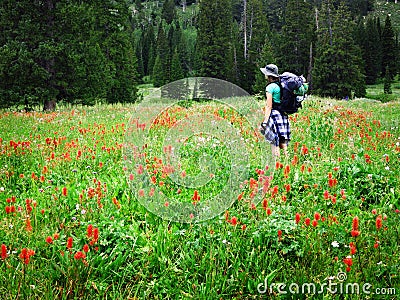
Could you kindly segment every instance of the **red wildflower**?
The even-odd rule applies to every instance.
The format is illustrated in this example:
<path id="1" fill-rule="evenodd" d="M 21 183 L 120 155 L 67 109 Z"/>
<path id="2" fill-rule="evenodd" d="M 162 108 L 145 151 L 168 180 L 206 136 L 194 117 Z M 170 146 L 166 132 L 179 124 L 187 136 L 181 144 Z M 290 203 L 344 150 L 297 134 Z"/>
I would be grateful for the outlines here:
<path id="1" fill-rule="evenodd" d="M 266 214 L 269 215 L 273 214 L 272 213 L 272 209 L 268 207 L 266 210 Z"/>
<path id="2" fill-rule="evenodd" d="M 314 217 L 316 221 L 320 220 L 321 216 L 318 212 L 315 212 Z"/>
<path id="3" fill-rule="evenodd" d="M 199 200 L 200 202 L 200 197 L 197 190 L 195 190 L 194 193 L 193 197 L 192 195 L 193 204 L 196 204 Z"/>
<path id="4" fill-rule="evenodd" d="M 21 252 L 19 256 L 24 262 L 25 264 L 29 264 L 30 260 L 30 257 L 34 255 L 36 253 L 33 250 L 25 248 L 24 247 L 21 251 Z"/>
<path id="5" fill-rule="evenodd" d="M 343 260 L 344 263 L 349 267 L 351 267 L 353 263 L 352 258 L 349 256 L 344 259 Z"/>
<path id="6" fill-rule="evenodd" d="M 121 204 L 119 202 L 116 198 L 117 197 L 113 197 L 112 200 L 114 205 L 119 209 L 121 208 Z"/>
<path id="7" fill-rule="evenodd" d="M 267 199 L 263 199 L 263 203 L 262 203 L 264 211 L 265 210 L 266 210 L 268 206 L 268 200 Z"/>
<path id="8" fill-rule="evenodd" d="M 282 235 L 282 230 L 278 230 L 278 238 L 281 239 Z"/>
<path id="9" fill-rule="evenodd" d="M 318 221 L 314 219 L 312 222 L 312 226 L 315 227 L 318 225 Z"/>
<path id="10" fill-rule="evenodd" d="M 240 195 L 239 193 L 238 199 L 237 197 L 238 201 L 242 200 L 244 193 L 243 191 Z"/>
<path id="11" fill-rule="evenodd" d="M 67 248 L 70 249 L 72 248 L 73 244 L 73 238 L 71 237 L 70 236 L 67 240 Z"/>
<path id="12" fill-rule="evenodd" d="M 352 230 L 351 233 L 352 237 L 356 237 L 360 235 L 360 232 L 357 230 Z"/>
<path id="13" fill-rule="evenodd" d="M 256 181 L 254 178 L 250 178 L 249 185 L 251 190 L 252 189 L 257 189 L 258 185 L 257 179 Z"/>
<path id="14" fill-rule="evenodd" d="M 296 212 L 295 219 L 296 224 L 298 224 L 300 221 L 301 216 L 299 215 L 301 214 L 297 213 Z"/>
<path id="15" fill-rule="evenodd" d="M 32 229 L 31 222 L 29 218 L 27 218 L 26 221 L 26 230 L 28 231 L 32 231 Z"/>
<path id="16" fill-rule="evenodd" d="M 2 244 L 1 247 L 1 257 L 4 261 L 6 259 L 8 255 L 7 254 L 7 248 L 5 244 Z"/>
<path id="17" fill-rule="evenodd" d="M 287 178 L 288 178 L 290 171 L 290 166 L 288 165 L 286 165 L 284 169 L 284 177 Z"/>
<path id="18" fill-rule="evenodd" d="M 93 244 L 97 243 L 99 236 L 99 230 L 98 228 L 94 228 L 93 231 L 93 237 L 91 241 L 90 240 L 90 245 L 95 245 Z"/>
<path id="19" fill-rule="evenodd" d="M 228 223 L 229 219 L 229 211 L 225 211 L 225 219 Z"/>
<path id="20" fill-rule="evenodd" d="M 243 224 L 242 226 L 242 230 L 246 230 L 247 227 L 246 224 Z"/>
<path id="21" fill-rule="evenodd" d="M 83 250 L 86 254 L 89 250 L 89 247 L 86 243 L 83 247 Z"/>
<path id="22" fill-rule="evenodd" d="M 375 249 L 379 247 L 379 241 L 376 241 L 374 245 L 374 247 Z"/>
<path id="23" fill-rule="evenodd" d="M 67 196 L 67 188 L 65 187 L 63 187 L 62 191 L 62 195 L 65 196 Z"/>
<path id="24" fill-rule="evenodd" d="M 86 257 L 86 256 L 84 252 L 79 251 L 75 253 L 74 257 L 76 260 L 83 259 Z"/>
<path id="25" fill-rule="evenodd" d="M 237 224 L 237 219 L 235 216 L 231 218 L 231 224 L 234 226 L 238 225 Z"/>
<path id="26" fill-rule="evenodd" d="M 355 218 L 354 216 L 352 223 L 352 227 L 353 231 L 357 231 L 359 226 L 359 220 L 357 216 Z"/>
<path id="27" fill-rule="evenodd" d="M 382 217 L 380 216 L 379 215 L 376 219 L 376 226 L 377 230 L 381 229 L 382 225 Z"/>
<path id="28" fill-rule="evenodd" d="M 329 178 L 328 183 L 329 187 L 331 187 L 331 188 L 336 186 L 338 182 L 336 178 Z"/>
<path id="29" fill-rule="evenodd" d="M 51 244 L 53 243 L 53 238 L 50 236 L 49 235 L 46 239 L 46 243 Z"/>
<path id="30" fill-rule="evenodd" d="M 306 218 L 305 221 L 306 226 L 309 226 L 311 221 L 310 218 Z"/>
<path id="31" fill-rule="evenodd" d="M 350 254 L 353 255 L 356 253 L 356 247 L 354 243 L 352 242 L 351 241 L 349 245 L 350 249 Z"/>
<path id="32" fill-rule="evenodd" d="M 309 153 L 308 149 L 304 144 L 301 149 L 302 156 L 303 155 L 307 155 Z"/>
<path id="33" fill-rule="evenodd" d="M 278 186 L 277 185 L 275 186 L 274 187 L 272 191 L 272 195 L 270 196 L 275 197 L 278 193 Z"/>

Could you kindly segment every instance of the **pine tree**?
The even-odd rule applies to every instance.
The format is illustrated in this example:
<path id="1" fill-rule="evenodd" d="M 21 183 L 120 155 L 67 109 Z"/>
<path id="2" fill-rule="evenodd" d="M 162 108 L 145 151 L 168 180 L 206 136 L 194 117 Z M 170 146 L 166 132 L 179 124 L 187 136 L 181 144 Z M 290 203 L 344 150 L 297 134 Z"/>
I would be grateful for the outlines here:
<path id="1" fill-rule="evenodd" d="M 262 51 L 257 61 L 257 68 L 255 71 L 256 73 L 255 78 L 255 82 L 253 87 L 253 91 L 254 93 L 263 95 L 263 100 L 265 95 L 264 94 L 266 83 L 265 75 L 260 71 L 260 68 L 264 67 L 268 64 L 272 63 L 276 61 L 273 52 L 272 46 L 270 43 L 270 39 L 267 38 L 264 45 L 262 49 Z"/>
<path id="2" fill-rule="evenodd" d="M 133 49 L 131 28 L 129 20 L 130 14 L 125 2 L 121 0 L 111 2 L 96 0 L 90 2 L 49 0 L 43 1 L 11 1 L 5 0 L 0 3 L 1 22 L 0 39 L 5 46 L 2 50 L 0 69 L 4 68 L 5 72 L 0 72 L 0 92 L 3 106 L 14 106 L 18 105 L 33 106 L 45 102 L 47 108 L 54 108 L 55 99 L 72 103 L 93 104 L 97 98 L 111 102 L 128 102 L 136 100 L 137 62 Z M 14 67 L 10 68 L 9 62 L 13 63 Z"/>
<path id="3" fill-rule="evenodd" d="M 386 70 L 384 80 L 384 94 L 392 94 L 392 90 L 391 86 L 392 82 L 391 73 L 390 75 L 389 67 L 386 67 Z"/>
<path id="4" fill-rule="evenodd" d="M 175 48 L 172 58 L 171 67 L 171 76 L 170 81 L 173 82 L 162 87 L 161 93 L 162 97 L 167 97 L 167 98 L 183 100 L 188 96 L 189 92 L 187 81 L 179 80 L 184 78 L 184 76 L 178 52 L 179 51 Z"/>
<path id="5" fill-rule="evenodd" d="M 271 30 L 273 30 L 280 31 L 282 28 L 284 24 L 285 7 L 286 7 L 288 0 L 282 0 L 278 1 L 274 0 L 263 0 L 264 4 L 264 13 L 267 17 L 268 23 L 270 24 Z"/>
<path id="6" fill-rule="evenodd" d="M 392 80 L 396 74 L 396 50 L 395 35 L 391 24 L 391 20 L 389 15 L 387 15 L 385 20 L 385 24 L 382 33 L 382 71 L 386 73 L 386 67 L 389 74 Z M 386 74 L 382 74 L 383 77 Z"/>
<path id="7" fill-rule="evenodd" d="M 231 41 L 232 29 L 232 19 L 231 0 L 225 0 L 218 1 L 212 0 L 201 0 L 199 3 L 198 30 L 197 45 L 197 50 L 199 54 L 200 67 L 199 74 L 200 76 L 211 77 L 227 80 L 231 79 L 231 72 L 233 64 L 232 45 Z"/>
<path id="8" fill-rule="evenodd" d="M 157 69 L 157 75 L 158 77 L 155 84 L 160 85 L 160 86 L 170 82 L 171 53 L 170 44 L 167 38 L 164 28 L 164 23 L 160 23 L 158 30 L 157 39 L 156 45 L 157 43 L 156 56 L 156 61 L 153 68 L 153 76 L 154 74 L 154 69 Z M 158 64 L 156 67 L 156 63 L 161 64 L 161 68 Z M 159 62 L 156 62 L 158 58 Z"/>
<path id="9" fill-rule="evenodd" d="M 115 0 L 111 2 L 99 0 L 92 0 L 91 5 L 95 15 L 98 28 L 101 28 L 100 34 L 100 45 L 108 61 L 111 72 L 111 78 L 107 85 L 106 101 L 110 103 L 124 102 L 134 102 L 137 98 L 136 89 L 136 85 L 138 81 L 137 62 L 132 41 L 132 33 L 129 19 L 131 14 L 124 0 Z"/>
<path id="10" fill-rule="evenodd" d="M 377 79 L 381 73 L 381 44 L 378 42 L 380 38 L 378 29 L 376 25 L 376 21 L 372 18 L 368 18 L 366 24 L 362 26 L 361 31 L 358 35 L 358 42 L 362 49 L 363 54 L 363 58 L 365 65 L 366 84 L 375 84 Z"/>
<path id="11" fill-rule="evenodd" d="M 176 18 L 176 11 L 175 4 L 174 0 L 165 0 L 163 4 L 162 11 L 162 19 L 164 19 L 167 24 L 171 24 Z"/>
<path id="12" fill-rule="evenodd" d="M 154 87 L 160 87 L 164 85 L 164 81 L 163 68 L 161 59 L 159 55 L 157 55 L 155 61 L 152 74 L 152 78 Z"/>
<path id="13" fill-rule="evenodd" d="M 176 47 L 172 57 L 171 66 L 171 76 L 170 78 L 171 82 L 174 81 L 185 78 L 184 77 L 184 75 L 180 59 L 179 54 L 177 49 Z"/>
<path id="14" fill-rule="evenodd" d="M 355 24 L 351 21 L 349 13 L 345 6 L 342 3 L 336 10 L 330 2 L 322 6 L 320 18 L 318 37 L 318 43 L 314 69 L 313 82 L 314 91 L 321 96 L 326 96 L 340 99 L 342 98 L 355 96 L 359 97 L 365 95 L 365 80 L 362 66 L 361 51 L 354 41 L 352 34 Z"/>
<path id="15" fill-rule="evenodd" d="M 285 12 L 285 24 L 282 29 L 282 33 L 280 39 L 279 48 L 277 61 L 279 66 L 282 70 L 289 71 L 298 74 L 302 74 L 306 77 L 308 72 L 310 52 L 310 46 L 314 41 L 315 37 L 314 33 L 315 31 L 313 9 L 309 2 L 300 0 L 289 0 Z"/>
<path id="16" fill-rule="evenodd" d="M 142 56 L 144 68 L 144 73 L 146 76 L 152 74 L 152 72 L 155 60 L 156 52 L 156 43 L 154 31 L 154 26 L 150 24 L 149 24 L 146 28 L 143 33 L 143 41 Z"/>

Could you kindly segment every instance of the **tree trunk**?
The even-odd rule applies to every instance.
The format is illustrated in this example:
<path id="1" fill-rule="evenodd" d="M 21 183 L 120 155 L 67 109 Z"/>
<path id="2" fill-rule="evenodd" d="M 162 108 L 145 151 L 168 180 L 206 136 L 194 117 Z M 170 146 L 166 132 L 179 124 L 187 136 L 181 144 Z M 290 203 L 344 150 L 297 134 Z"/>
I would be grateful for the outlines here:
<path id="1" fill-rule="evenodd" d="M 307 81 L 309 84 L 309 88 L 311 89 L 312 78 L 313 64 L 313 44 L 311 41 L 310 45 L 309 56 L 309 64 L 307 77 Z"/>
<path id="2" fill-rule="evenodd" d="M 245 61 L 247 58 L 247 50 L 248 52 L 247 45 L 247 0 L 244 0 L 243 18 L 243 23 L 244 41 L 244 55 Z"/>
<path id="3" fill-rule="evenodd" d="M 45 100 L 44 102 L 44 106 L 43 111 L 54 111 L 56 107 L 56 100 Z"/>

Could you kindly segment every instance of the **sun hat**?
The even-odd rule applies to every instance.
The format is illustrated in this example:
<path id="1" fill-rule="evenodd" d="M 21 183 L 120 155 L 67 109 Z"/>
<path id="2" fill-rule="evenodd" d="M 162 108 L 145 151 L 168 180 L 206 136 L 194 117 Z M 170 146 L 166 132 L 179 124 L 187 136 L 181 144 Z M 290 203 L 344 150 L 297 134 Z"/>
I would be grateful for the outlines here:
<path id="1" fill-rule="evenodd" d="M 268 76 L 279 77 L 278 68 L 276 65 L 272 64 L 267 64 L 265 68 L 260 68 L 261 72 L 266 76 Z"/>

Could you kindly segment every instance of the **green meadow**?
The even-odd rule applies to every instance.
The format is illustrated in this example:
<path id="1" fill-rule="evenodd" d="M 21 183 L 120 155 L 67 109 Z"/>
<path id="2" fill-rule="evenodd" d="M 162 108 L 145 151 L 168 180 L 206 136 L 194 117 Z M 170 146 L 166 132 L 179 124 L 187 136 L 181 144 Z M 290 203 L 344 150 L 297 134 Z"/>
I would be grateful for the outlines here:
<path id="1" fill-rule="evenodd" d="M 156 124 L 148 129 L 148 144 L 135 152 L 140 159 L 127 165 L 125 160 L 128 129 L 140 130 L 130 120 L 136 105 L 98 105 L 91 107 L 60 108 L 53 113 L 3 111 L 0 115 L 0 241 L 2 245 L 0 264 L 0 299 L 331 299 L 397 299 L 400 289 L 400 201 L 400 101 L 383 102 L 371 99 L 340 101 L 310 96 L 299 113 L 291 116 L 292 137 L 287 158 L 283 156 L 266 166 L 261 158 L 271 151 L 256 130 L 234 109 L 218 108 L 218 103 L 196 103 L 158 115 Z M 226 192 L 233 172 L 238 171 L 237 159 L 232 159 L 230 139 L 221 134 L 200 139 L 194 134 L 188 135 L 178 154 L 179 173 L 165 158 L 168 147 L 165 137 L 178 126 L 197 126 L 178 122 L 189 116 L 194 106 L 199 120 L 214 114 L 216 123 L 222 122 L 241 136 L 244 145 L 238 157 L 246 156 L 248 170 L 229 194 L 234 193 L 234 201 L 225 207 L 218 207 L 216 216 L 199 220 L 189 212 L 183 221 L 168 220 L 166 210 L 181 205 L 200 207 L 205 200 L 209 203 Z M 204 178 L 199 175 L 209 176 L 200 187 L 184 183 L 184 178 Z M 130 182 L 139 175 L 145 178 L 136 184 Z M 146 201 L 157 206 L 155 210 L 148 209 Z M 154 193 L 166 196 L 152 201 Z M 371 95 L 379 90 L 367 90 Z M 207 160 L 213 163 L 204 167 Z"/>

